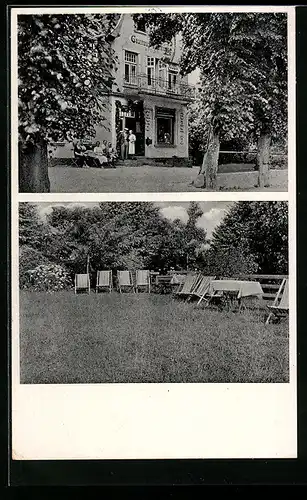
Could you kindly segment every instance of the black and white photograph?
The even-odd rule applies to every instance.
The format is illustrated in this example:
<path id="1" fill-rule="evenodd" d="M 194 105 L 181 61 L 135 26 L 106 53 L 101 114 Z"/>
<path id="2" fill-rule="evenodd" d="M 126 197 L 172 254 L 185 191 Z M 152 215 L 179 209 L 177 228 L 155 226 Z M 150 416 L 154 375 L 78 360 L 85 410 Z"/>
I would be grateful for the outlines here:
<path id="1" fill-rule="evenodd" d="M 112 383 L 216 383 L 289 382 L 289 341 L 288 226 L 288 202 L 195 202 L 185 203 L 141 202 L 91 203 L 85 204 L 21 203 L 19 208 L 20 278 L 20 343 L 21 383 L 39 384 Z"/>
<path id="2" fill-rule="evenodd" d="M 247 191 L 288 191 L 288 12 L 180 12 L 164 13 L 158 7 L 153 13 L 19 14 L 17 20 L 17 82 L 14 89 L 18 95 L 19 193 L 75 193 Z"/>
<path id="3" fill-rule="evenodd" d="M 294 7 L 224 6 L 79 6 L 35 7 L 11 8 L 11 175 L 12 426 L 12 460 L 66 460 L 290 458 L 297 457 L 296 392 L 296 280 L 295 19 Z"/>

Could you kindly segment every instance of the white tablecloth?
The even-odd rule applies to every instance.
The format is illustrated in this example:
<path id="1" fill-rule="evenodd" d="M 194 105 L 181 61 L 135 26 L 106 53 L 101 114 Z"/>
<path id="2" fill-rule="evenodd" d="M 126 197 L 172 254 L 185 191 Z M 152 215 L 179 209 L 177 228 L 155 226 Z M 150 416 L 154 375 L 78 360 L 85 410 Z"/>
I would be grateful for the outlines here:
<path id="1" fill-rule="evenodd" d="M 174 274 L 171 279 L 171 284 L 180 284 L 184 282 L 186 278 L 186 275 L 176 274 Z"/>
<path id="2" fill-rule="evenodd" d="M 217 291 L 234 292 L 238 292 L 237 298 L 240 298 L 250 296 L 258 296 L 263 294 L 262 288 L 259 282 L 253 281 L 226 280 L 212 280 L 210 286 L 210 292 L 212 293 Z"/>

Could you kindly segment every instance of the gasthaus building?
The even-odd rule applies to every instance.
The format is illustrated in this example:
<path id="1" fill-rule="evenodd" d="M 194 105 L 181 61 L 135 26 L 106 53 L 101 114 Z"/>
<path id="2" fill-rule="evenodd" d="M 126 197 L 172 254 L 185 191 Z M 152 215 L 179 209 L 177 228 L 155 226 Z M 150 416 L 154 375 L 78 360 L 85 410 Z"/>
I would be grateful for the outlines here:
<path id="1" fill-rule="evenodd" d="M 132 130 L 136 136 L 135 154 L 140 163 L 153 164 L 163 164 L 175 166 L 188 166 L 188 129 L 187 106 L 194 96 L 195 88 L 188 84 L 187 77 L 179 77 L 180 37 L 158 50 L 149 46 L 149 38 L 145 31 L 137 30 L 132 17 L 128 14 L 121 14 L 113 33 L 113 46 L 118 58 L 118 68 L 114 75 L 115 79 L 112 91 L 103 97 L 109 103 L 106 107 L 104 127 L 98 127 L 96 133 L 96 140 L 106 140 L 111 142 L 113 147 L 118 147 L 118 133 L 125 128 Z"/>

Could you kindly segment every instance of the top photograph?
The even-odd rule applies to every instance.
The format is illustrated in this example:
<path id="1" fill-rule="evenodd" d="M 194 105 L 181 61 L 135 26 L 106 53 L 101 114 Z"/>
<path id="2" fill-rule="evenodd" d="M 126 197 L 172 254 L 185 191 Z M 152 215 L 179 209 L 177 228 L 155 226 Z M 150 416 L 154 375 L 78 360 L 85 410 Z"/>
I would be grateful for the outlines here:
<path id="1" fill-rule="evenodd" d="M 288 191 L 288 12 L 206 12 L 98 13 L 46 13 L 39 11 L 30 13 L 17 13 L 16 95 L 18 91 L 18 177 L 20 193 L 121 193 L 235 191 Z"/>

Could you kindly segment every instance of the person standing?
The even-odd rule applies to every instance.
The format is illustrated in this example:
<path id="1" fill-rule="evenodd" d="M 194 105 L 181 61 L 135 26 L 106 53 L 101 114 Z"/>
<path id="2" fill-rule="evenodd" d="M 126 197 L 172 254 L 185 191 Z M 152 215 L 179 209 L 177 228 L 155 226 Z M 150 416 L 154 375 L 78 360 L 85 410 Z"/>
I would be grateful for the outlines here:
<path id="1" fill-rule="evenodd" d="M 128 152 L 129 156 L 134 156 L 135 154 L 135 147 L 136 137 L 132 130 L 130 130 L 129 133 L 129 148 Z"/>
<path id="2" fill-rule="evenodd" d="M 121 159 L 123 160 L 127 159 L 128 155 L 129 138 L 128 129 L 129 128 L 125 128 L 124 130 L 120 132 L 118 137 L 119 141 L 120 151 Z"/>

